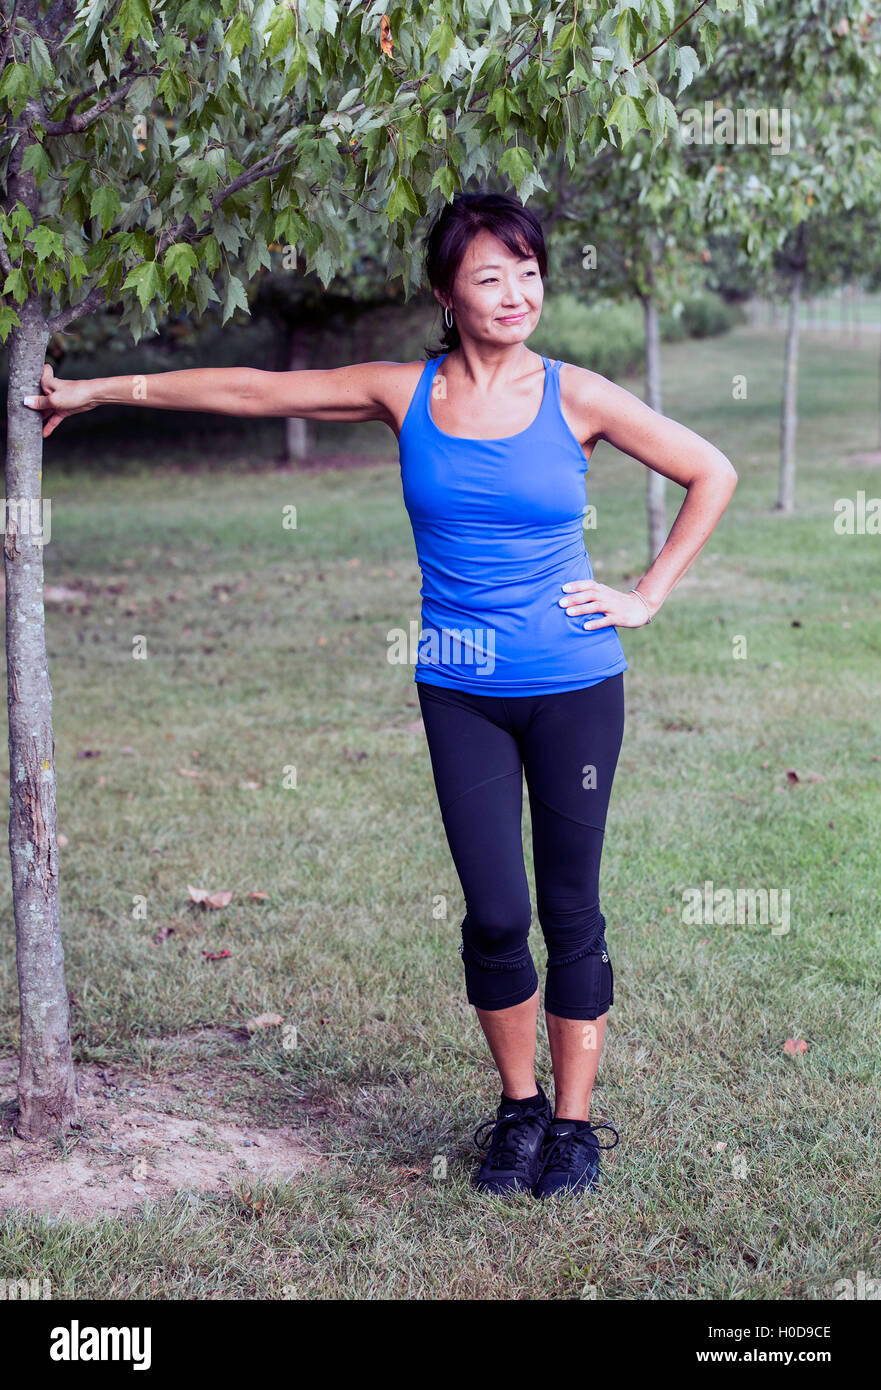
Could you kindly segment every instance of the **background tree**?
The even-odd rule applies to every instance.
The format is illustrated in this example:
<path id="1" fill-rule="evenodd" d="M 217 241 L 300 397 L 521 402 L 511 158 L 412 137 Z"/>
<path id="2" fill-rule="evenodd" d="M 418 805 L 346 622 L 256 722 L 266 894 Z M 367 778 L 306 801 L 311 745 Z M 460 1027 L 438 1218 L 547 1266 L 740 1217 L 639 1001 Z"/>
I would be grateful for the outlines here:
<path id="1" fill-rule="evenodd" d="M 344 240 L 347 263 L 325 288 L 314 275 L 307 275 L 302 260 L 279 247 L 271 247 L 271 269 L 261 269 L 250 311 L 255 318 L 267 316 L 282 330 L 278 370 L 301 370 L 314 366 L 315 346 L 333 336 L 350 345 L 359 341 L 361 325 L 371 325 L 378 311 L 393 305 L 403 306 L 403 293 L 399 282 L 389 281 L 381 256 L 383 242 L 375 233 L 370 246 L 363 235 Z M 299 417 L 285 418 L 285 459 L 292 464 L 303 460 L 309 451 L 311 440 L 310 421 Z"/>
<path id="2" fill-rule="evenodd" d="M 705 180 L 705 213 L 710 230 L 736 230 L 753 279 L 770 295 L 784 284 L 787 306 L 781 410 L 781 453 L 777 510 L 790 514 L 794 509 L 799 314 L 813 231 L 857 206 L 881 176 L 881 127 L 874 98 L 879 68 L 879 19 L 859 0 L 843 0 L 835 6 L 810 0 L 769 0 L 760 32 L 737 21 L 720 40 L 711 71 L 695 82 L 694 96 L 713 105 L 715 158 Z M 788 122 L 787 139 L 774 154 L 768 144 L 726 139 L 725 113 L 776 112 Z"/>

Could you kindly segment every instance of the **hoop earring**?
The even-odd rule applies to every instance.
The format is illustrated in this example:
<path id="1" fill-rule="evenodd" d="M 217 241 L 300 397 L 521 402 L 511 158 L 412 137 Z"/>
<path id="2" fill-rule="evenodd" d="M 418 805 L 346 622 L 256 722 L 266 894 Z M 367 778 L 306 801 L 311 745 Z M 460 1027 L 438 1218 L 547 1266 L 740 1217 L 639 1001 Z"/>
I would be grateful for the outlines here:
<path id="1" fill-rule="evenodd" d="M 449 329 L 453 327 L 454 321 L 452 313 L 448 306 L 445 306 L 444 311 L 444 321 L 447 328 Z"/>

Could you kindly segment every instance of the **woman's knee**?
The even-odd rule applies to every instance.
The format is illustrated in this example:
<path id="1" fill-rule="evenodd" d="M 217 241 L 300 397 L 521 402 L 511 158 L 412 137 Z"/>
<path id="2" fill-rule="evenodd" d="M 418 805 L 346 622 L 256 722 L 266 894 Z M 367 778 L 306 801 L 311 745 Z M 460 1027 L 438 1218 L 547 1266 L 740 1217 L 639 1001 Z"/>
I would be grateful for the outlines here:
<path id="1" fill-rule="evenodd" d="M 556 1016 L 574 1019 L 593 1020 L 604 1015 L 614 1001 L 614 974 L 605 937 L 606 923 L 602 913 L 598 909 L 585 911 L 578 922 L 567 919 L 564 930 L 551 931 L 543 924 L 548 952 L 545 998 L 546 1011 Z"/>
<path id="2" fill-rule="evenodd" d="M 498 903 L 473 910 L 470 904 L 462 925 L 463 944 L 488 960 L 503 960 L 507 958 L 519 958 L 526 948 L 531 921 L 531 909 L 528 903 Z"/>

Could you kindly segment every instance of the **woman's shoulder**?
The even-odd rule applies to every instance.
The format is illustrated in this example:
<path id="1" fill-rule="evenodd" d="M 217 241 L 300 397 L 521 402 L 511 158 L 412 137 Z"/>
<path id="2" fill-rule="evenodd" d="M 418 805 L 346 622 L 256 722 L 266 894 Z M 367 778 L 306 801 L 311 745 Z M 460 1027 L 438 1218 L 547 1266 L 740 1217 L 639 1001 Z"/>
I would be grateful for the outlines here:
<path id="1" fill-rule="evenodd" d="M 616 389 L 614 383 L 595 371 L 561 360 L 559 369 L 560 399 L 562 407 L 578 438 L 585 440 L 591 438 L 594 432 L 591 421 L 596 419 L 596 413 L 601 404 L 608 399 L 609 391 Z"/>
<path id="2" fill-rule="evenodd" d="M 374 388 L 376 396 L 382 403 L 388 413 L 388 422 L 397 436 L 401 429 L 418 386 L 423 374 L 437 359 L 429 358 L 405 362 L 383 361 L 369 364 L 374 370 Z"/>

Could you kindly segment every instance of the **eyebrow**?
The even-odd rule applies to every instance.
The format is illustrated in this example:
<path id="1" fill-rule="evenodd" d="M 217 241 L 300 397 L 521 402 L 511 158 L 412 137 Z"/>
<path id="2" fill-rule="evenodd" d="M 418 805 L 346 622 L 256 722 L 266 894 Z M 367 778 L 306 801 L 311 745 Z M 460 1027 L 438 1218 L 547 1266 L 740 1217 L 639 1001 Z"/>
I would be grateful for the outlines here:
<path id="1" fill-rule="evenodd" d="M 502 268 L 497 264 L 488 264 L 477 268 L 470 273 L 477 274 L 487 269 L 497 269 Z M 528 255 L 517 258 L 522 261 L 527 260 L 533 260 L 538 259 L 533 252 Z"/>

